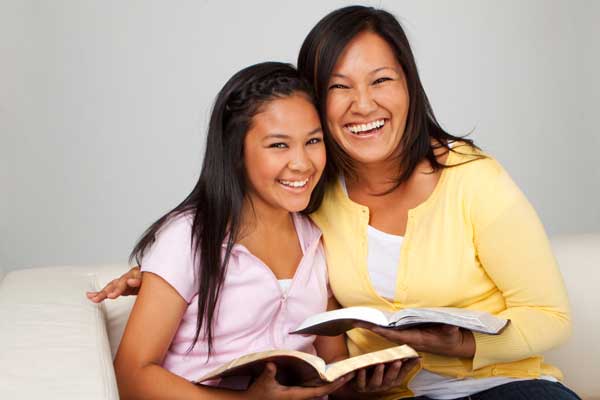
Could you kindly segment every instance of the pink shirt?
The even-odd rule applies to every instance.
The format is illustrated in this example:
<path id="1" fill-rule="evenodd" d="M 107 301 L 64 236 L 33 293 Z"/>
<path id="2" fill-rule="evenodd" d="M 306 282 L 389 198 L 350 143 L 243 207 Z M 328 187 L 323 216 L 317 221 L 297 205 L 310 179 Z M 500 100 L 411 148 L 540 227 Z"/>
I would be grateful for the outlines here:
<path id="1" fill-rule="evenodd" d="M 197 286 L 194 279 L 194 267 L 190 248 L 192 216 L 188 214 L 174 219 L 160 230 L 156 240 L 143 259 L 141 270 L 157 274 L 170 284 L 189 304 L 162 365 L 167 369 L 193 382 L 222 364 L 245 354 L 274 349 L 293 349 L 315 354 L 313 344 L 314 336 L 289 334 L 308 316 L 325 311 L 329 294 L 325 257 L 320 238 L 321 232 L 309 219 L 298 214 L 293 214 L 293 219 L 303 254 L 287 293 L 283 292 L 276 278 L 270 269 L 242 245 L 234 245 L 219 300 L 213 334 L 213 353 L 207 363 L 207 342 L 202 340 L 203 332 L 192 351 L 187 353 L 195 333 L 198 310 L 197 303 Z M 226 387 L 231 385 L 223 382 Z"/>

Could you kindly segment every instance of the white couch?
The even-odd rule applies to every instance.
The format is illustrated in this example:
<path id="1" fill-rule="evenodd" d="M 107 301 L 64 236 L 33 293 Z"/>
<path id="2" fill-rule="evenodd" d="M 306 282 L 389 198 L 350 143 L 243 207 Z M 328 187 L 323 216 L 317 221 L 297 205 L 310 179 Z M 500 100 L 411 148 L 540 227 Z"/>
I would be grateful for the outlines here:
<path id="1" fill-rule="evenodd" d="M 118 276 L 128 268 L 124 265 L 91 267 L 49 267 L 18 270 L 6 273 L 0 270 L 0 399 L 51 399 L 72 400 L 118 399 L 112 361 L 134 298 L 123 298 L 98 305 L 92 304 L 85 296 L 85 291 L 99 288 L 111 278 Z M 567 384 L 585 399 L 600 399 L 600 320 L 598 310 L 600 306 L 600 234 L 558 236 L 551 241 L 564 276 L 572 304 L 574 333 L 568 343 L 548 353 L 547 360 L 560 367 L 565 375 Z"/>

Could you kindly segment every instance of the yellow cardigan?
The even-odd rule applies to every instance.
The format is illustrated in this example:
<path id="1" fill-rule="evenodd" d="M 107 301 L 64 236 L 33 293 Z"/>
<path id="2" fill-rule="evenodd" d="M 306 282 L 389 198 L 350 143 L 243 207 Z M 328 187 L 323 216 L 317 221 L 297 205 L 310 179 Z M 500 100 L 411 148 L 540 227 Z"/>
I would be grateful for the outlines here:
<path id="1" fill-rule="evenodd" d="M 311 217 L 322 230 L 332 291 L 342 306 L 368 306 L 387 311 L 396 311 L 403 308 L 447 306 L 483 310 L 510 320 L 510 325 L 498 336 L 474 333 L 477 349 L 473 359 L 462 359 L 422 353 L 422 368 L 438 373 L 458 377 L 489 377 L 493 376 L 534 377 L 549 375 L 562 379 L 562 373 L 556 368 L 545 363 L 539 354 L 566 340 L 570 333 L 570 314 L 566 291 L 542 225 L 534 209 L 498 162 L 488 157 L 443 170 L 436 188 L 426 201 L 410 211 L 398 268 L 395 297 L 391 302 L 379 296 L 371 285 L 367 268 L 367 227 L 369 220 L 369 209 L 349 199 L 339 183 L 326 193 L 323 205 Z M 348 346 L 352 356 L 388 347 L 393 344 L 367 330 L 355 329 L 348 332 Z M 478 152 L 468 145 L 455 146 L 445 164 L 453 165 L 472 160 Z M 388 399 L 412 396 L 404 386 L 389 393 Z"/>

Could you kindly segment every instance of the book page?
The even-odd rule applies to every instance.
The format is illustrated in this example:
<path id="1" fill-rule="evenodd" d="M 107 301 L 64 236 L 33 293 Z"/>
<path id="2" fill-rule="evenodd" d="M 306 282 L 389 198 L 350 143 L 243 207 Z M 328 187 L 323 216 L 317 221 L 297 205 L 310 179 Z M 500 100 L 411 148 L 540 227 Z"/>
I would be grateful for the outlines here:
<path id="1" fill-rule="evenodd" d="M 387 363 L 398 360 L 401 360 L 419 357 L 417 351 L 406 345 L 397 346 L 374 352 L 361 355 L 327 365 L 325 374 L 327 381 L 331 382 L 348 373 L 359 369 L 378 364 Z"/>
<path id="2" fill-rule="evenodd" d="M 391 322 L 390 326 L 398 328 L 407 328 L 413 326 L 429 323 L 435 323 L 452 325 L 479 332 L 491 334 L 498 334 L 506 325 L 508 321 L 504 319 L 496 317 L 486 312 L 459 308 L 443 307 L 435 308 L 408 308 L 395 313 L 389 316 Z"/>
<path id="3" fill-rule="evenodd" d="M 289 333 L 296 334 L 316 334 L 328 336 L 335 336 L 343 333 L 348 330 L 352 329 L 352 324 L 357 321 L 360 321 L 382 326 L 388 326 L 388 320 L 384 313 L 376 309 L 367 307 L 349 307 L 317 314 L 305 319 L 296 330 Z"/>

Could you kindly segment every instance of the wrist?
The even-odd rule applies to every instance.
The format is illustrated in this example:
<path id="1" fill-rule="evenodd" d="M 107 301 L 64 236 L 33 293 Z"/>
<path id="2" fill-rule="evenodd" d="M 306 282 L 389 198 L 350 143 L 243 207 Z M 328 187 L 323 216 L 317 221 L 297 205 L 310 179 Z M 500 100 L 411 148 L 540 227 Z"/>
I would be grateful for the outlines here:
<path id="1" fill-rule="evenodd" d="M 461 329 L 461 339 L 460 352 L 459 357 L 464 358 L 473 358 L 475 354 L 476 345 L 473 333 L 469 330 Z"/>

